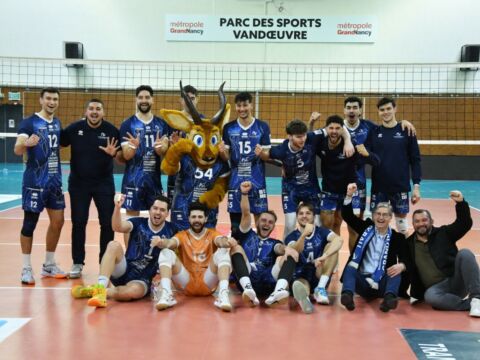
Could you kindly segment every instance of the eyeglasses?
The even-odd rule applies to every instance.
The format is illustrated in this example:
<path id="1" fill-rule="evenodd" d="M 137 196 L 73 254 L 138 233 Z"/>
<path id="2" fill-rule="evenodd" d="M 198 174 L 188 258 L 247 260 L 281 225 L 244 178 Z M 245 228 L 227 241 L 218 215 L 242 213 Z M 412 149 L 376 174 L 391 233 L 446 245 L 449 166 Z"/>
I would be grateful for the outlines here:
<path id="1" fill-rule="evenodd" d="M 391 214 L 387 213 L 380 213 L 376 212 L 375 214 L 374 212 L 374 216 L 381 217 L 391 217 Z"/>

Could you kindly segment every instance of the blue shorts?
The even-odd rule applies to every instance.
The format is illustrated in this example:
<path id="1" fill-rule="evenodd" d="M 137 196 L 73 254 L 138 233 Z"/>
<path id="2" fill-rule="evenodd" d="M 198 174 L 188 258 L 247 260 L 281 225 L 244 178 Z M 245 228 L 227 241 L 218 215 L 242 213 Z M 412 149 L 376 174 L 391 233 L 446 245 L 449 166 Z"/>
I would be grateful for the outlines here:
<path id="1" fill-rule="evenodd" d="M 409 192 L 400 192 L 398 193 L 376 193 L 371 195 L 370 208 L 372 212 L 377 204 L 382 202 L 386 202 L 390 203 L 392 207 L 395 214 L 408 214 L 409 210 Z"/>
<path id="2" fill-rule="evenodd" d="M 321 196 L 321 210 L 324 211 L 333 211 L 340 210 L 343 204 L 344 198 L 344 194 L 331 193 L 329 192 L 322 191 Z"/>
<path id="3" fill-rule="evenodd" d="M 267 195 L 266 189 L 258 188 L 253 187 L 248 196 L 250 205 L 250 212 L 254 214 L 259 214 L 268 210 L 268 206 Z M 228 193 L 228 205 L 227 203 L 228 212 L 233 213 L 241 213 L 240 203 L 241 199 L 241 194 L 240 190 L 229 190 Z"/>
<path id="4" fill-rule="evenodd" d="M 296 267 L 293 279 L 296 280 L 300 279 L 304 279 L 309 283 L 310 287 L 310 293 L 313 293 L 314 289 L 318 285 L 319 279 L 316 275 L 316 268 L 312 265 L 314 264 L 301 264 L 301 263 L 296 265 Z"/>
<path id="5" fill-rule="evenodd" d="M 117 278 L 111 277 L 110 282 L 115 286 L 121 286 L 126 284 L 132 281 L 142 281 L 147 286 L 148 292 L 150 288 L 152 280 L 155 275 L 157 271 L 158 263 L 157 266 L 148 266 L 144 269 L 141 267 L 137 267 L 132 261 L 127 261 L 127 267 L 125 273 L 121 276 Z"/>
<path id="6" fill-rule="evenodd" d="M 148 181 L 143 181 L 141 185 L 139 186 L 122 185 L 122 193 L 126 195 L 125 201 L 122 207 L 127 210 L 138 211 L 145 210 L 149 210 L 154 201 L 157 196 L 162 195 L 162 187 L 160 182 Z"/>
<path id="7" fill-rule="evenodd" d="M 188 210 L 184 211 L 181 209 L 173 209 L 171 212 L 171 221 L 176 227 L 178 231 L 185 230 L 189 229 L 190 227 L 188 216 Z M 217 223 L 218 213 L 218 208 L 214 209 L 208 209 L 208 215 L 207 222 L 205 227 L 210 228 L 215 228 Z"/>
<path id="8" fill-rule="evenodd" d="M 355 213 L 359 212 L 358 213 L 358 214 L 366 209 L 366 191 L 365 187 L 361 188 L 359 187 L 357 191 L 353 196 L 352 199 L 352 207 Z"/>
<path id="9" fill-rule="evenodd" d="M 315 214 L 320 214 L 321 206 L 321 196 L 319 191 L 312 189 L 301 189 L 297 187 L 293 188 L 294 187 L 282 186 L 282 201 L 283 209 L 284 213 L 295 213 L 300 202 L 306 202 L 310 203 L 314 206 L 314 210 Z"/>
<path id="10" fill-rule="evenodd" d="M 256 269 L 252 269 L 249 275 L 253 289 L 254 289 L 258 296 L 265 296 L 270 294 L 274 291 L 277 280 L 273 277 L 272 272 L 272 267 L 259 267 Z M 244 291 L 240 284 L 238 280 L 235 278 L 236 285 L 239 290 Z"/>
<path id="11" fill-rule="evenodd" d="M 26 211 L 37 213 L 42 212 L 44 208 L 59 210 L 65 208 L 65 200 L 61 184 L 59 185 L 54 181 L 48 183 L 42 188 L 33 188 L 35 187 L 22 186 L 22 209 Z"/>

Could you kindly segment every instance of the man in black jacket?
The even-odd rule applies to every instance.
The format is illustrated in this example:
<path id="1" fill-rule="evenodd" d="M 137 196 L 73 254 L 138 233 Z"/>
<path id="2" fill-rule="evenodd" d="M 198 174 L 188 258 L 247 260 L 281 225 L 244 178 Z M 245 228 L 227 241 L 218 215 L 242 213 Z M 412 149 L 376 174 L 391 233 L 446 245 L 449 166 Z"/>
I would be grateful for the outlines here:
<path id="1" fill-rule="evenodd" d="M 436 309 L 443 310 L 470 310 L 470 316 L 480 317 L 480 271 L 474 255 L 469 249 L 458 250 L 456 244 L 472 227 L 472 220 L 469 206 L 460 191 L 450 191 L 450 197 L 455 203 L 456 219 L 452 224 L 434 228 L 432 216 L 428 210 L 418 209 L 413 214 L 413 225 L 415 232 L 407 238 L 408 252 L 405 263 L 411 279 L 411 296 L 416 299 L 422 299 Z"/>
<path id="2" fill-rule="evenodd" d="M 357 185 L 353 183 L 348 185 L 346 195 L 342 209 L 342 216 L 345 221 L 359 236 L 342 275 L 343 289 L 342 287 L 341 303 L 351 312 L 355 307 L 353 296 L 355 292 L 366 298 L 384 297 L 379 310 L 386 312 L 396 308 L 398 303 L 397 297 L 401 279 L 401 274 L 405 269 L 404 263 L 398 263 L 397 258 L 403 258 L 405 240 L 404 235 L 392 229 L 389 225 L 393 215 L 392 207 L 387 203 L 378 203 L 373 212 L 373 221 L 369 219 L 363 220 L 354 215 L 352 207 L 352 197 L 357 189 Z"/>

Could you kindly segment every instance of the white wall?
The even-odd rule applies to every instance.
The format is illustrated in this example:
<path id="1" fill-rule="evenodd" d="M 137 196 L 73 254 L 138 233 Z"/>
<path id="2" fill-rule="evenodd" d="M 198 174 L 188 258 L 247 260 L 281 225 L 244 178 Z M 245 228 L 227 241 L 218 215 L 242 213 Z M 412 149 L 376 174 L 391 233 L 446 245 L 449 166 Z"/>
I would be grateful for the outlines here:
<path id="1" fill-rule="evenodd" d="M 476 0 L 335 0 L 283 0 L 285 11 L 280 14 L 275 6 L 283 2 L 276 0 L 274 4 L 250 0 L 37 0 L 0 1 L 0 56 L 63 58 L 63 41 L 78 41 L 84 44 L 86 59 L 166 61 L 273 62 L 288 63 L 371 63 L 454 62 L 459 60 L 460 47 L 464 44 L 480 44 L 479 18 L 480 1 Z M 201 43 L 165 42 L 164 37 L 164 14 L 249 15 L 321 16 L 344 15 L 373 15 L 378 17 L 379 29 L 376 44 L 321 44 Z"/>

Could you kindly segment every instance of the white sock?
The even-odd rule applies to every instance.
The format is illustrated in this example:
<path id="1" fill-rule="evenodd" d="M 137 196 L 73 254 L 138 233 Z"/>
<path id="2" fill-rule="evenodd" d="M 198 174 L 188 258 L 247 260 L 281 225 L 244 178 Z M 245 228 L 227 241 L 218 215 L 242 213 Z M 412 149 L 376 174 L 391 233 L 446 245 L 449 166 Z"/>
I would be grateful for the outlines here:
<path id="1" fill-rule="evenodd" d="M 218 285 L 219 291 L 225 290 L 228 290 L 229 282 L 228 280 L 220 280 L 219 283 L 219 287 Z"/>
<path id="2" fill-rule="evenodd" d="M 171 292 L 171 279 L 169 278 L 161 278 L 160 282 L 161 286 L 161 288 L 167 290 L 169 292 Z"/>
<path id="3" fill-rule="evenodd" d="M 110 280 L 109 279 L 108 277 L 101 275 L 99 276 L 98 277 L 98 284 L 105 286 L 103 287 L 106 288 L 107 288 Z"/>
<path id="4" fill-rule="evenodd" d="M 251 281 L 249 277 L 247 276 L 243 276 L 245 277 L 240 278 L 239 282 L 243 289 L 245 289 L 247 287 L 252 287 L 251 285 Z"/>
<path id="5" fill-rule="evenodd" d="M 55 264 L 55 260 L 54 258 L 55 252 L 52 252 L 46 251 L 45 264 L 46 265 L 48 265 Z"/>
<path id="6" fill-rule="evenodd" d="M 288 281 L 285 279 L 279 279 L 276 284 L 274 292 L 275 291 L 277 291 L 281 289 L 288 289 Z"/>
<path id="7" fill-rule="evenodd" d="M 321 276 L 318 283 L 318 287 L 325 288 L 326 288 L 328 282 L 330 277 L 327 275 L 321 275 Z"/>
<path id="8" fill-rule="evenodd" d="M 23 264 L 24 269 L 26 267 L 31 267 L 31 254 L 22 254 Z"/>

